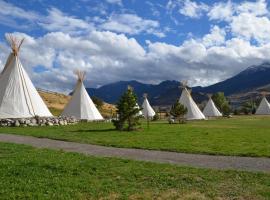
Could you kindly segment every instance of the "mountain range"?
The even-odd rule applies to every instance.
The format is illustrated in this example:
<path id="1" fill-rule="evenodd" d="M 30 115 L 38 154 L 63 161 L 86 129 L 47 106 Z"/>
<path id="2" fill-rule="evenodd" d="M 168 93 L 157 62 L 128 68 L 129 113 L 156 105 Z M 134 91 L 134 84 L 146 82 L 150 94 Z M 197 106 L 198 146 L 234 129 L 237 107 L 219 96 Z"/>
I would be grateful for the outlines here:
<path id="1" fill-rule="evenodd" d="M 207 94 L 212 94 L 218 92 L 223 92 L 235 106 L 240 105 L 242 101 L 247 100 L 251 98 L 259 98 L 262 91 L 270 92 L 270 63 L 262 63 L 261 65 L 253 66 L 249 67 L 245 70 L 234 76 L 230 78 L 215 84 L 205 87 L 198 86 L 196 87 L 190 88 L 192 91 L 192 96 L 197 103 L 201 103 L 208 99 Z M 88 93 L 92 96 L 98 97 L 109 103 L 116 103 L 122 93 L 126 90 L 128 85 L 132 86 L 138 98 L 138 100 L 141 104 L 143 98 L 143 94 L 147 93 L 150 101 L 152 105 L 159 106 L 167 106 L 172 104 L 182 94 L 179 87 L 180 83 L 177 81 L 172 80 L 168 80 L 164 81 L 157 85 L 151 84 L 146 84 L 133 80 L 131 81 L 121 81 L 105 85 L 99 88 L 87 88 Z"/>

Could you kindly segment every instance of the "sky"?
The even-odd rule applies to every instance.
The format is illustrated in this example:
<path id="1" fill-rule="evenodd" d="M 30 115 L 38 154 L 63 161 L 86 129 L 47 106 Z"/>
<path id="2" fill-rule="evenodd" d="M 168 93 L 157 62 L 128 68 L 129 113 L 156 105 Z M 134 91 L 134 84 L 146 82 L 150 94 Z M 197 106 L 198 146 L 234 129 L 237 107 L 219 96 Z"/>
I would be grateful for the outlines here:
<path id="1" fill-rule="evenodd" d="M 5 35 L 10 32 L 19 38 L 25 38 L 20 54 L 20 59 L 36 87 L 56 91 L 70 92 L 77 81 L 73 71 L 78 69 L 86 71 L 87 75 L 85 82 L 86 87 L 98 87 L 102 85 L 122 80 L 135 80 L 145 83 L 156 84 L 165 80 L 187 80 L 190 86 L 205 86 L 218 82 L 238 73 L 248 67 L 270 61 L 270 16 L 269 1 L 264 0 L 250 1 L 231 0 L 227 1 L 199 0 L 72 0 L 59 0 L 55 1 L 47 0 L 0 0 L 0 69 L 3 68 L 10 50 L 5 40 Z"/>

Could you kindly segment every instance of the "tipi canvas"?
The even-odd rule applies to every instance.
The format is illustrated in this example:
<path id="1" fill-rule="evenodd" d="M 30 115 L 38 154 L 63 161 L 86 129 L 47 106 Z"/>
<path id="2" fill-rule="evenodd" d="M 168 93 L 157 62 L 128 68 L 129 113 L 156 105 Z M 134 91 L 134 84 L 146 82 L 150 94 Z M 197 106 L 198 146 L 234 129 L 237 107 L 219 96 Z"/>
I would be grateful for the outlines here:
<path id="1" fill-rule="evenodd" d="M 257 109 L 255 114 L 258 115 L 270 115 L 270 105 L 266 98 L 264 96 L 263 98 L 258 108 L 259 109 Z"/>
<path id="2" fill-rule="evenodd" d="M 8 34 L 7 39 L 10 44 L 12 51 L 9 56 L 2 72 L 0 76 L 0 118 L 27 118 L 37 116 L 44 117 L 53 116 L 50 112 L 40 96 L 37 91 L 23 67 L 18 56 L 20 48 L 24 40 L 18 40 L 14 37 Z"/>
<path id="3" fill-rule="evenodd" d="M 142 111 L 143 114 L 146 119 L 149 118 L 153 118 L 155 116 L 155 112 L 149 103 L 149 102 L 146 95 L 144 97 L 144 101 L 142 105 L 143 110 Z"/>
<path id="4" fill-rule="evenodd" d="M 78 77 L 77 85 L 76 86 L 72 96 L 69 102 L 66 106 L 64 110 L 61 115 L 64 116 L 72 116 L 78 119 L 85 120 L 94 121 L 103 120 L 103 118 L 88 94 L 83 83 L 83 81 L 85 77 L 85 73 L 80 71 L 77 71 L 76 73 Z"/>
<path id="5" fill-rule="evenodd" d="M 200 110 L 192 98 L 190 94 L 186 88 L 185 86 L 182 91 L 181 98 L 180 96 L 179 102 L 186 107 L 188 111 L 185 117 L 188 120 L 198 120 L 205 119 L 205 117 L 203 113 Z"/>
<path id="6" fill-rule="evenodd" d="M 143 112 L 142 112 L 140 107 L 139 106 L 137 102 L 135 108 L 136 108 L 140 109 L 138 113 L 137 112 L 137 116 L 142 116 L 143 114 Z"/>
<path id="7" fill-rule="evenodd" d="M 215 105 L 212 99 L 210 97 L 209 100 L 203 111 L 203 113 L 205 116 L 206 117 L 221 117 L 222 115 Z"/>

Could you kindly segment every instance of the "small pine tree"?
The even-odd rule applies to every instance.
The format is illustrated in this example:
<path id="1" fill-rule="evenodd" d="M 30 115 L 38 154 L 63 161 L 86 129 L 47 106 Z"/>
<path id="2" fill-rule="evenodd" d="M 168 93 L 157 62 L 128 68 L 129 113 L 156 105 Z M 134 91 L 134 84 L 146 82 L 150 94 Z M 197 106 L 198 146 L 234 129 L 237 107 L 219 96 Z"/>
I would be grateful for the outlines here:
<path id="1" fill-rule="evenodd" d="M 172 106 L 170 112 L 170 113 L 179 123 L 183 123 L 185 122 L 184 115 L 188 112 L 187 108 L 183 105 L 177 100 Z"/>
<path id="2" fill-rule="evenodd" d="M 250 101 L 243 103 L 242 106 L 241 111 L 245 114 L 255 114 L 256 110 L 256 102 L 251 100 Z"/>
<path id="3" fill-rule="evenodd" d="M 135 94 L 133 92 L 131 87 L 128 87 L 127 91 L 120 97 L 119 101 L 116 106 L 117 108 L 118 119 L 117 120 L 113 120 L 113 123 L 117 130 L 124 130 L 131 131 L 137 129 L 138 125 L 140 124 L 139 121 L 140 116 L 139 115 L 140 108 L 138 108 L 137 103 L 137 98 Z"/>
<path id="4" fill-rule="evenodd" d="M 223 92 L 217 92 L 219 93 L 215 93 L 212 97 L 212 99 L 219 110 L 226 116 L 228 116 L 230 114 L 231 110 L 229 103 L 225 96 Z"/>

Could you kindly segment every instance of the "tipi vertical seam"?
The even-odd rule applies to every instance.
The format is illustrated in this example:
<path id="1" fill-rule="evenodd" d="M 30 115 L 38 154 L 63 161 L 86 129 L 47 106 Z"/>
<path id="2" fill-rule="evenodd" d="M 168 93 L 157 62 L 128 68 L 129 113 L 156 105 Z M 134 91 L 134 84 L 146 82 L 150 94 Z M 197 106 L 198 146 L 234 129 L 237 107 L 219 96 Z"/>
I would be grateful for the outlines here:
<path id="1" fill-rule="evenodd" d="M 19 73 L 21 77 L 22 81 L 22 84 L 25 85 L 27 91 L 28 97 L 29 98 L 33 113 L 34 117 L 35 115 L 35 113 L 31 98 L 29 92 L 25 79 L 23 75 L 23 73 L 21 68 L 19 65 Z M 23 90 L 25 97 L 27 106 L 30 114 L 32 114 L 31 109 L 30 111 L 30 106 L 28 104 L 27 100 L 27 96 L 26 96 L 24 87 L 23 86 Z M 18 64 L 18 59 L 16 55 L 16 63 Z M 16 66 L 18 67 L 18 65 Z"/>

